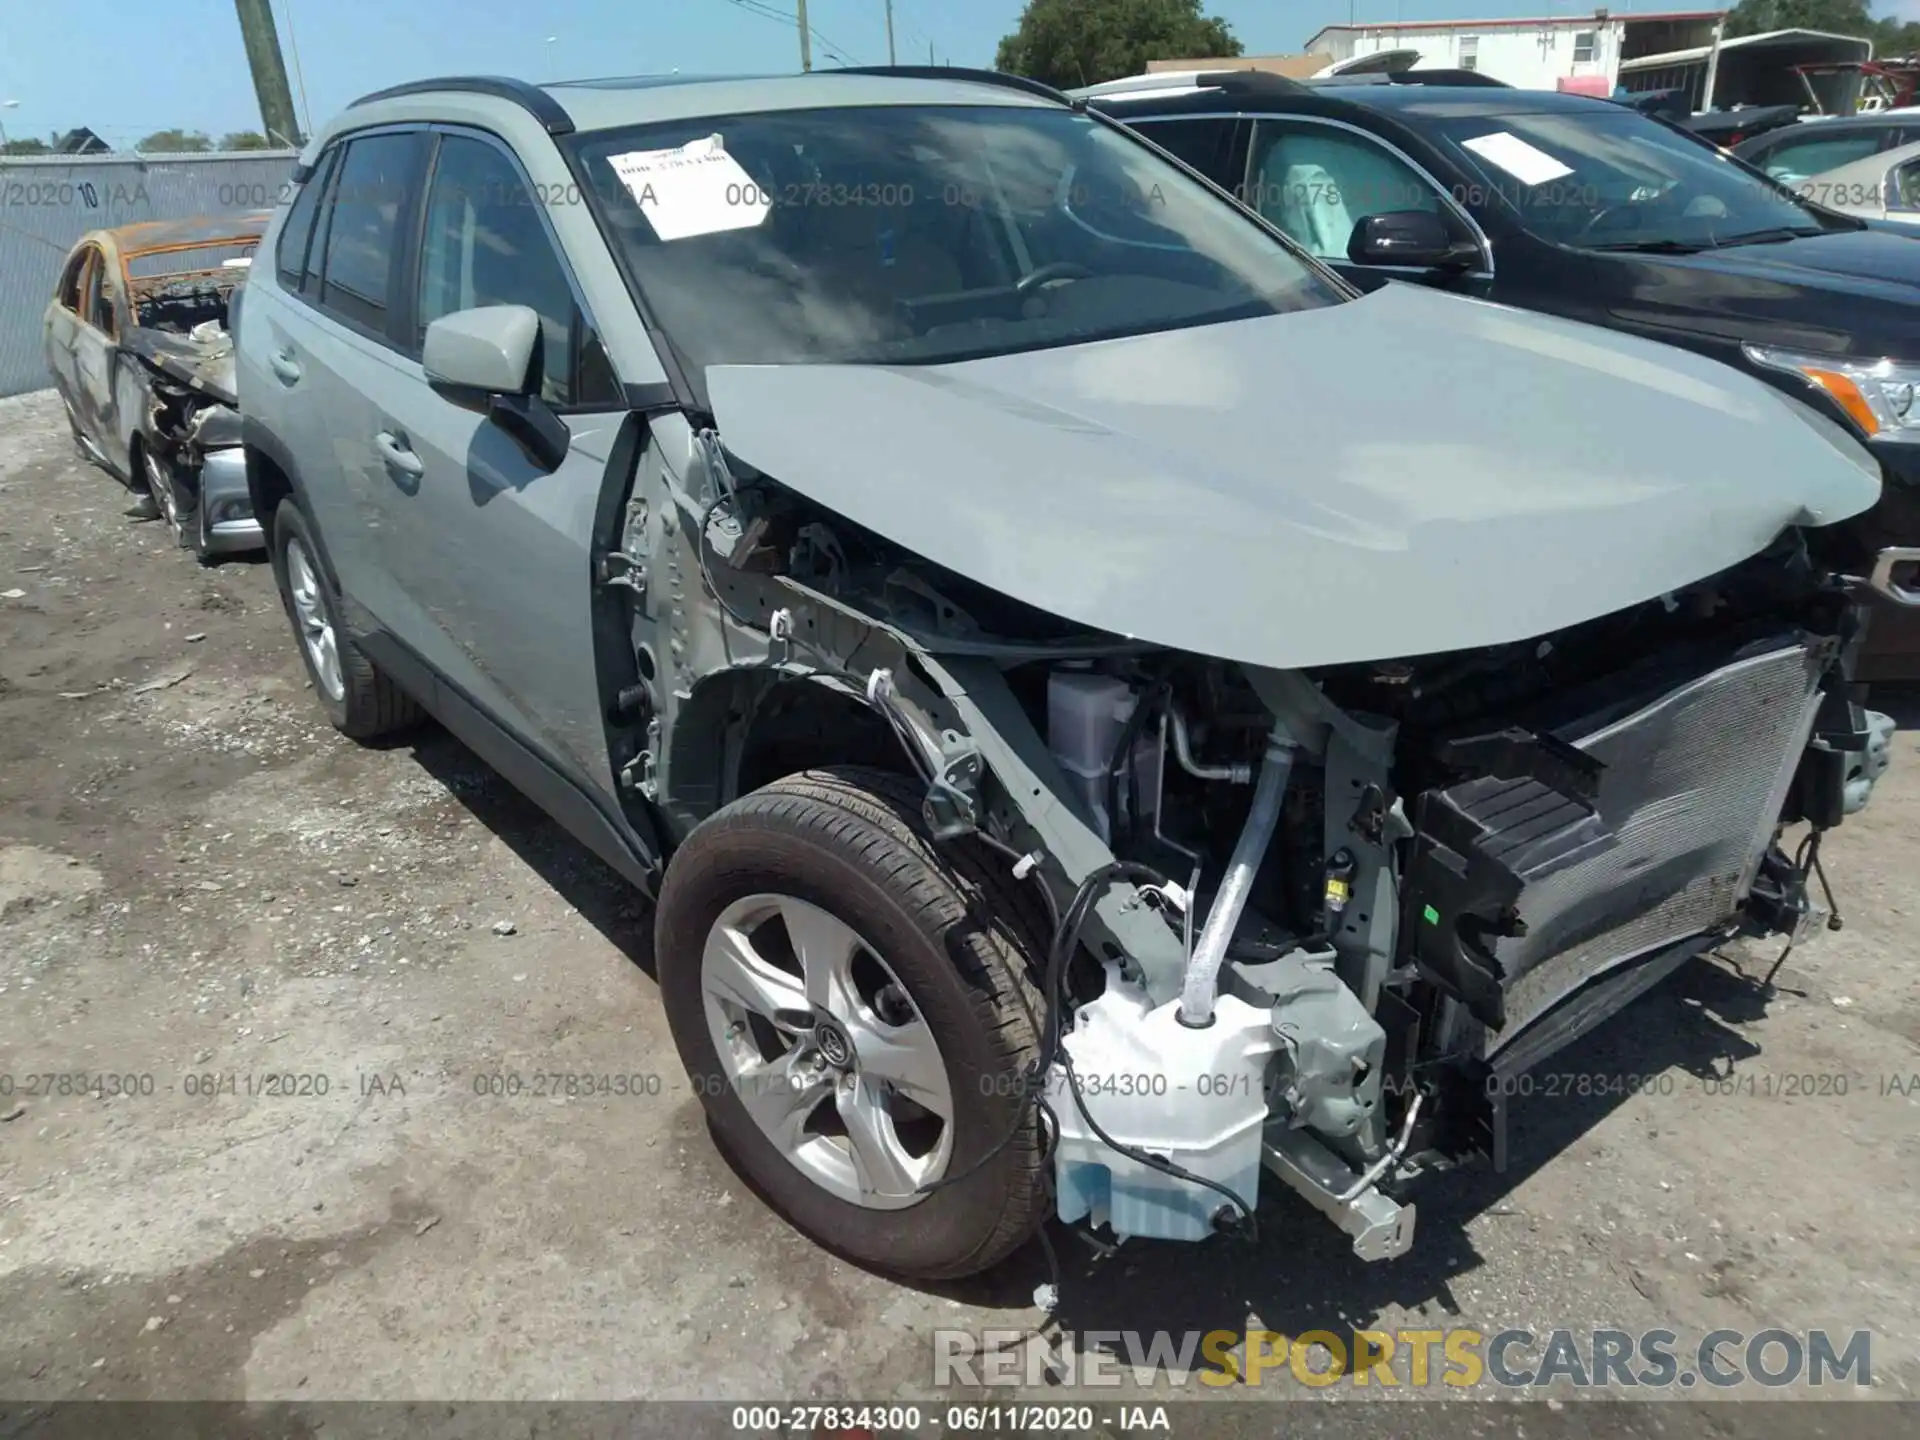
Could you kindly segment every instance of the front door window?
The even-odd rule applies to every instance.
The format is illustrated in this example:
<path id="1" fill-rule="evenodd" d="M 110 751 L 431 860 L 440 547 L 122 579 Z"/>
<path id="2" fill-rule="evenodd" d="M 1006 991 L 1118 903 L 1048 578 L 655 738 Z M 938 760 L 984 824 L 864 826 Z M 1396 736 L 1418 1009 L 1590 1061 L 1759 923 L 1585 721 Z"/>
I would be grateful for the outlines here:
<path id="1" fill-rule="evenodd" d="M 1394 211 L 1423 210 L 1453 221 L 1438 191 L 1411 167 L 1368 137 L 1336 128 L 1257 121 L 1250 157 L 1249 200 L 1260 213 L 1317 257 L 1344 263 L 1355 227 L 1365 216 Z"/>

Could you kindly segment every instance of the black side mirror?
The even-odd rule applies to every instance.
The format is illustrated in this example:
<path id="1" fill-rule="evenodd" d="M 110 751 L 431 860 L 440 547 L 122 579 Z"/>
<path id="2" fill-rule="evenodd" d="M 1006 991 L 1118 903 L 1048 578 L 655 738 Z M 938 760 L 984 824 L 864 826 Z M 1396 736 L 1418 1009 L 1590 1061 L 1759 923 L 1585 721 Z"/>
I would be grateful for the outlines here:
<path id="1" fill-rule="evenodd" d="M 1470 267 L 1479 257 L 1478 247 L 1473 243 L 1456 240 L 1442 216 L 1426 210 L 1402 210 L 1365 215 L 1354 227 L 1348 243 L 1348 259 L 1355 264 L 1455 270 Z"/>

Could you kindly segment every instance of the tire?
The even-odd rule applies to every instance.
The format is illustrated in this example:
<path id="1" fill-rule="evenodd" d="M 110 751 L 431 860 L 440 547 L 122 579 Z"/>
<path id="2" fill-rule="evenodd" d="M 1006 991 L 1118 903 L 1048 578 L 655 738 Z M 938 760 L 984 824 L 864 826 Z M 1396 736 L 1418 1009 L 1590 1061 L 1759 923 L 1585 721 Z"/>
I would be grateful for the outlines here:
<path id="1" fill-rule="evenodd" d="M 144 442 L 136 440 L 134 451 L 136 466 L 162 523 L 166 525 L 180 548 L 191 549 L 205 563 L 204 547 L 198 542 L 201 531 L 197 496 L 186 495 L 170 465 L 155 455 Z"/>
<path id="2" fill-rule="evenodd" d="M 1039 928 L 1020 884 L 958 845 L 937 850 L 923 830 L 915 787 L 884 771 L 846 767 L 788 776 L 727 806 L 698 827 L 676 853 L 665 878 L 656 918 L 657 971 L 668 1023 L 721 1148 L 754 1187 L 812 1239 L 857 1262 L 895 1275 L 924 1279 L 954 1278 L 987 1270 L 1025 1243 L 1052 1206 L 1037 1110 L 1021 1093 L 1021 1077 L 1036 1055 L 1043 1012 L 1036 984 Z M 857 1057 L 832 1076 L 834 1088 L 801 1128 L 804 1133 L 840 1122 L 846 1134 L 782 1144 L 748 1106 L 761 1050 L 792 1042 L 793 1049 L 765 1066 L 807 1075 L 806 1064 L 788 1059 L 810 1044 L 823 1064 L 828 1041 L 801 1029 L 808 1012 L 783 1011 L 795 1038 L 748 1024 L 745 1039 L 735 1039 L 727 996 L 716 997 L 708 942 L 717 935 L 764 933 L 726 928 L 726 916 L 748 914 L 771 897 L 782 915 L 823 913 L 859 938 L 849 974 L 895 981 L 909 1005 L 880 989 L 845 1028 Z M 908 1164 L 930 1167 L 921 1183 L 952 1180 L 927 1192 L 895 1179 L 884 1195 L 862 1189 L 858 1200 L 820 1178 L 836 1149 L 857 1153 L 848 1097 L 870 1086 L 885 1098 L 886 1132 L 905 1146 L 903 1121 L 928 1134 L 921 1108 L 878 1079 L 888 1038 L 922 1034 L 930 1035 L 951 1108 L 937 1145 Z M 845 1168 L 863 1177 L 884 1172 L 850 1159 Z M 989 1159 L 982 1160 L 1012 1129 L 1013 1139 Z"/>
<path id="3" fill-rule="evenodd" d="M 197 493 L 194 498 L 194 511 L 191 521 L 191 534 L 183 541 L 192 551 L 199 566 L 203 569 L 217 568 L 224 560 L 224 555 L 212 550 L 207 521 L 207 509 Z"/>
<path id="4" fill-rule="evenodd" d="M 339 601 L 322 566 L 310 523 L 293 499 L 283 500 L 273 516 L 271 557 L 274 576 L 303 661 L 317 697 L 334 727 L 355 740 L 372 740 L 417 724 L 423 715 L 417 703 L 363 655 L 341 626 Z M 320 658 L 330 647 L 335 663 L 330 670 Z M 323 624 L 326 638 L 322 645 L 318 627 Z"/>

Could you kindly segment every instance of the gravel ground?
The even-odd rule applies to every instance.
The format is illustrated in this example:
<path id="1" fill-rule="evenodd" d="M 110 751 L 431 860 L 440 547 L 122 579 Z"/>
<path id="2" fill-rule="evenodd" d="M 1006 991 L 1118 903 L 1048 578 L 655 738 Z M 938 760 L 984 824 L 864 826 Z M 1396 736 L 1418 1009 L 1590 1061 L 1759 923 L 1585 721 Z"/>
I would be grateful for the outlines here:
<path id="1" fill-rule="evenodd" d="M 715 1153 L 655 1002 L 645 908 L 614 877 L 443 734 L 367 749 L 334 735 L 311 700 L 264 564 L 238 560 L 207 571 L 126 510 L 130 496 L 75 458 L 53 396 L 0 400 L 0 1068 L 14 1088 L 0 1103 L 0 1398 L 559 1399 L 933 1396 L 933 1330 L 1028 1330 L 1045 1267 L 1036 1246 L 986 1280 L 911 1289 L 834 1260 L 773 1217 Z M 1655 1077 L 1652 1093 L 1537 1098 L 1517 1111 L 1511 1171 L 1462 1175 L 1422 1196 L 1419 1245 L 1403 1262 L 1367 1267 L 1297 1201 L 1269 1191 L 1258 1247 L 1129 1245 L 1108 1257 L 1057 1231 L 1065 1282 L 1056 1323 L 1084 1331 L 1472 1327 L 1871 1330 L 1874 1395 L 1911 1398 L 1920 1388 L 1920 985 L 1911 940 L 1920 894 L 1920 745 L 1909 727 L 1871 812 L 1834 834 L 1826 851 L 1848 924 L 1789 957 L 1772 997 L 1752 982 L 1773 951 L 1700 961 L 1547 1069 Z M 625 1077 L 626 1094 L 480 1094 L 550 1074 Z M 1645 1406 L 1580 1422 L 1574 1433 L 1659 1433 Z M 122 1076 L 118 1098 L 60 1092 L 29 1076 Z M 1355 1400 L 1381 1391 L 1277 1385 L 1224 1395 Z M 1800 1406 L 1741 1406 L 1740 1434 L 1760 1432 Z M 1315 1406 L 1317 1433 L 1378 1431 L 1352 1403 L 1350 1424 Z M 1564 1412 L 1537 1408 L 1531 1435 L 1563 1433 Z M 1193 1397 L 1202 1387 L 1160 1374 L 1154 1394 Z"/>

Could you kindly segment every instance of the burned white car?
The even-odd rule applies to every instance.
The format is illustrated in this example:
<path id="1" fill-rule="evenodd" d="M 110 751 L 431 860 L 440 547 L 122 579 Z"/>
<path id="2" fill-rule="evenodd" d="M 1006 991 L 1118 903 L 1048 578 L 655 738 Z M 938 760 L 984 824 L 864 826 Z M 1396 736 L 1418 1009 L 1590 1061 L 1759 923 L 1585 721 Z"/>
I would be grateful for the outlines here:
<path id="1" fill-rule="evenodd" d="M 1866 583 L 1822 560 L 1826 529 L 1876 502 L 1879 470 L 1857 442 L 1791 397 L 1703 357 L 1582 325 L 1395 284 L 1364 297 L 1151 145 L 1042 87 L 986 73 L 899 72 L 529 86 L 482 78 L 422 82 L 363 100 L 315 140 L 250 283 L 238 341 L 249 472 L 300 651 L 333 723 L 368 738 L 432 712 L 656 901 L 657 978 L 681 1055 L 728 1154 L 785 1215 L 829 1246 L 898 1274 L 962 1275 L 1008 1256 L 1048 1214 L 1174 1241 L 1245 1227 L 1273 1179 L 1305 1195 L 1377 1259 L 1413 1243 L 1412 1179 L 1502 1148 L 1501 1085 L 1707 948 L 1739 935 L 1796 936 L 1817 922 L 1818 837 L 1867 799 L 1884 735 L 1848 683 Z"/>
<path id="2" fill-rule="evenodd" d="M 172 221 L 150 221 L 89 233 L 73 246 L 45 315 L 43 344 L 78 450 L 138 494 L 142 510 L 166 522 L 181 543 L 206 563 L 219 556 L 259 548 L 263 538 L 247 490 L 235 393 L 230 312 L 269 214 L 263 212 Z"/>

